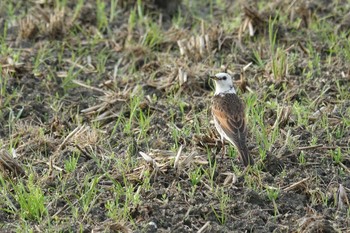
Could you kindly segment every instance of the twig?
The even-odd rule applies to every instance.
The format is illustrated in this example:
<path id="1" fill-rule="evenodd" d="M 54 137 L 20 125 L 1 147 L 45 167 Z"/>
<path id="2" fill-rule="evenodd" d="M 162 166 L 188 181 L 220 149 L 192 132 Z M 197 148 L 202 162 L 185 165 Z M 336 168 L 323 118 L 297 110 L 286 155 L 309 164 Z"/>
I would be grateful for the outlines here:
<path id="1" fill-rule="evenodd" d="M 83 125 L 75 128 L 72 132 L 67 135 L 63 141 L 57 148 L 49 158 L 49 162 L 47 163 L 49 166 L 49 173 L 50 175 L 53 169 L 52 168 L 59 170 L 64 169 L 57 167 L 58 166 L 54 165 L 54 161 L 56 157 L 59 153 L 64 145 L 75 135 L 85 131 L 86 129 L 85 125 Z"/>
<path id="2" fill-rule="evenodd" d="M 104 94 L 107 94 L 105 93 L 107 92 L 102 89 L 91 86 L 88 85 L 82 82 L 77 80 L 73 80 L 72 82 L 80 86 L 93 90 L 100 92 Z"/>
<path id="3" fill-rule="evenodd" d="M 350 146 L 325 146 L 322 144 L 318 144 L 320 145 L 308 146 L 302 147 L 298 147 L 298 150 L 305 150 L 318 148 L 321 149 L 338 149 L 336 148 L 345 149 L 349 149 L 350 147 Z"/>
<path id="4" fill-rule="evenodd" d="M 177 168 L 178 167 L 179 159 L 180 158 L 183 147 L 182 145 L 181 145 L 175 158 L 174 167 L 175 168 Z"/>
<path id="5" fill-rule="evenodd" d="M 85 130 L 85 125 L 81 125 L 83 126 L 79 126 L 74 129 L 71 133 L 69 133 L 63 141 L 58 147 L 56 151 L 62 150 L 60 149 L 65 145 L 67 141 L 73 137 L 75 135 L 80 133 Z"/>
<path id="6" fill-rule="evenodd" d="M 283 191 L 288 191 L 292 190 L 296 187 L 305 182 L 310 179 L 309 178 L 309 177 L 303 179 L 302 180 L 292 184 L 289 186 L 283 189 Z"/>
<path id="7" fill-rule="evenodd" d="M 342 209 L 347 206 L 349 206 L 349 200 L 348 200 L 346 191 L 341 183 L 340 185 L 339 183 L 339 187 L 337 193 L 338 205 L 338 209 Z"/>
<path id="8" fill-rule="evenodd" d="M 184 167 L 189 165 L 193 160 L 195 156 L 195 152 L 194 154 L 193 152 L 182 161 L 181 162 L 179 166 L 180 166 Z"/>
<path id="9" fill-rule="evenodd" d="M 102 107 L 105 107 L 106 105 L 106 103 L 102 103 L 97 105 L 81 110 L 82 113 L 91 113 L 89 112 L 95 113 L 98 111 L 95 111 Z"/>
<path id="10" fill-rule="evenodd" d="M 350 146 L 325 146 L 319 149 L 338 149 L 336 148 L 345 149 L 349 149 L 350 147 Z"/>
<path id="11" fill-rule="evenodd" d="M 194 207 L 190 206 L 187 211 L 183 218 L 183 220 L 186 220 L 188 217 L 193 208 Z"/>
<path id="12" fill-rule="evenodd" d="M 323 144 L 319 144 L 319 145 L 308 146 L 302 147 L 298 147 L 298 150 L 305 150 L 318 148 L 323 147 Z"/>
<path id="13" fill-rule="evenodd" d="M 278 126 L 280 121 L 282 117 L 283 108 L 279 108 L 277 113 L 277 117 L 273 126 L 272 125 L 272 129 L 274 129 Z"/>
<path id="14" fill-rule="evenodd" d="M 154 161 L 154 159 L 145 153 L 141 151 L 139 153 L 145 161 L 149 163 L 153 163 Z"/>
<path id="15" fill-rule="evenodd" d="M 209 226 L 210 225 L 210 221 L 207 221 L 197 232 L 197 233 L 201 233 L 205 231 Z"/>
<path id="16" fill-rule="evenodd" d="M 301 49 L 306 55 L 309 55 L 309 51 L 299 42 L 297 43 L 298 45 Z"/>
<path id="17" fill-rule="evenodd" d="M 342 163 L 340 161 L 339 165 L 345 170 L 349 173 L 350 173 L 350 169 Z"/>
<path id="18" fill-rule="evenodd" d="M 156 170 L 158 170 L 160 165 L 154 160 L 156 159 L 154 159 L 145 153 L 141 151 L 139 153 L 146 162 L 152 164 L 153 168 Z"/>
<path id="19" fill-rule="evenodd" d="M 87 68 L 82 65 L 81 66 L 78 62 L 79 58 L 77 61 L 73 61 L 69 59 L 65 59 L 64 61 L 70 64 L 71 64 L 76 67 L 81 69 L 82 70 L 86 73 L 92 73 L 96 72 L 96 71 L 95 67 L 93 70 Z"/>
<path id="20" fill-rule="evenodd" d="M 67 209 L 68 206 L 69 208 L 70 204 L 71 203 L 68 203 L 66 204 L 61 208 L 53 215 L 51 216 L 54 217 L 56 216 L 64 210 Z M 72 206 L 73 206 L 78 203 L 79 200 L 80 202 L 80 199 L 79 199 L 75 201 L 70 205 Z"/>
<path id="21" fill-rule="evenodd" d="M 47 162 L 44 164 L 48 164 L 47 165 L 52 167 L 59 171 L 62 171 L 65 170 L 55 165 L 50 163 L 51 162 Z"/>
<path id="22" fill-rule="evenodd" d="M 243 67 L 243 71 L 246 71 L 252 64 L 252 62 L 250 62 L 250 63 L 246 65 Z"/>

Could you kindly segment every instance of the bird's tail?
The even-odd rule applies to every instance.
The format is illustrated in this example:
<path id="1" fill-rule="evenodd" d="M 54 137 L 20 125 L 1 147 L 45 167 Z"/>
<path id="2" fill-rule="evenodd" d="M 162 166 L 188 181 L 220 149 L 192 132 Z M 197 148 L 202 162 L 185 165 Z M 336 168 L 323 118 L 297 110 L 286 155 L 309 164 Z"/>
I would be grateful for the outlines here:
<path id="1" fill-rule="evenodd" d="M 254 161 L 250 154 L 249 153 L 248 149 L 245 142 L 241 143 L 240 144 L 240 145 L 238 149 L 239 151 L 239 153 L 245 167 L 247 167 L 249 165 L 254 165 Z"/>

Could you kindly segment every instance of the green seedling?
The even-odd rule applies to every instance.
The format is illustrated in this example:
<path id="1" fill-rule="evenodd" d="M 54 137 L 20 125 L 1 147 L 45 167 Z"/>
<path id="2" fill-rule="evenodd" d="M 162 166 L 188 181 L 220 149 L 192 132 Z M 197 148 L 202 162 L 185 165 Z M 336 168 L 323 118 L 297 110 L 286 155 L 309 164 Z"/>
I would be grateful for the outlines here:
<path id="1" fill-rule="evenodd" d="M 147 31 L 143 39 L 142 44 L 145 46 L 151 48 L 149 49 L 153 49 L 163 41 L 163 34 L 161 30 L 158 25 L 159 24 L 154 23 L 150 23 L 147 29 Z"/>
<path id="2" fill-rule="evenodd" d="M 209 148 L 207 148 L 207 155 L 209 166 L 207 169 L 203 169 L 204 174 L 205 176 L 208 180 L 213 191 L 215 188 L 215 184 L 214 177 L 216 170 L 217 166 L 217 162 L 215 158 L 214 157 L 214 161 L 212 161 L 212 156 L 211 152 Z"/>
<path id="3" fill-rule="evenodd" d="M 202 169 L 201 167 L 197 167 L 195 170 L 191 171 L 189 175 L 190 181 L 192 186 L 197 186 L 201 180 L 202 174 Z"/>
<path id="4" fill-rule="evenodd" d="M 73 155 L 68 158 L 65 162 L 64 168 L 68 173 L 72 172 L 76 169 L 79 157 L 79 154 L 73 153 Z"/>
<path id="5" fill-rule="evenodd" d="M 334 164 L 338 164 L 342 163 L 343 159 L 343 155 L 341 150 L 339 147 L 336 149 L 331 151 L 332 160 L 336 163 Z"/>
<path id="6" fill-rule="evenodd" d="M 306 163 L 305 155 L 304 151 L 301 151 L 298 157 L 298 160 L 301 165 L 305 165 Z"/>
<path id="7" fill-rule="evenodd" d="M 120 185 L 122 184 L 116 183 L 113 190 L 115 195 L 114 199 L 110 200 L 108 200 L 106 204 L 107 214 L 110 218 L 120 221 L 129 221 L 133 222 L 133 220 L 130 214 L 131 211 L 133 207 L 137 206 L 140 202 L 140 196 L 134 189 L 136 188 L 131 185 L 132 184 L 128 184 L 125 186 Z"/>
<path id="8" fill-rule="evenodd" d="M 11 184 L 14 191 L 13 197 L 18 203 L 20 207 L 18 214 L 22 219 L 40 221 L 43 217 L 47 215 L 47 211 L 45 203 L 45 198 L 44 193 L 41 188 L 34 183 L 34 179 L 33 175 L 30 175 L 27 185 L 21 182 L 15 184 Z"/>
<path id="9" fill-rule="evenodd" d="M 100 30 L 105 30 L 105 29 L 108 25 L 108 16 L 107 18 L 105 7 L 106 9 L 106 4 L 105 2 L 100 0 L 96 0 L 97 11 L 96 15 L 98 28 Z"/>
<path id="10" fill-rule="evenodd" d="M 83 186 L 84 189 L 81 194 L 80 201 L 82 208 L 84 213 L 87 214 L 94 205 L 98 196 L 97 183 L 98 185 L 99 178 L 97 177 L 92 178 L 91 176 L 87 175 L 85 178 Z M 92 179 L 91 181 L 89 180 Z"/>
<path id="11" fill-rule="evenodd" d="M 279 214 L 278 208 L 276 202 L 277 199 L 279 195 L 280 191 L 279 189 L 272 187 L 266 187 L 266 189 L 267 197 L 268 197 L 271 202 L 272 200 L 272 202 L 274 206 L 274 211 L 276 217 L 278 213 Z"/>
<path id="12" fill-rule="evenodd" d="M 220 223 L 221 224 L 225 224 L 227 220 L 227 212 L 228 206 L 227 204 L 229 203 L 230 199 L 229 195 L 226 194 L 223 188 L 218 188 L 215 193 L 215 194 L 219 201 L 219 210 L 215 210 L 217 209 L 213 206 L 211 206 L 212 210 L 214 213 L 217 219 Z"/>
<path id="13" fill-rule="evenodd" d="M 110 3 L 111 1 L 110 12 L 109 19 L 109 23 L 113 22 L 117 15 L 116 15 L 118 12 L 117 3 L 118 5 L 118 0 L 111 0 Z"/>

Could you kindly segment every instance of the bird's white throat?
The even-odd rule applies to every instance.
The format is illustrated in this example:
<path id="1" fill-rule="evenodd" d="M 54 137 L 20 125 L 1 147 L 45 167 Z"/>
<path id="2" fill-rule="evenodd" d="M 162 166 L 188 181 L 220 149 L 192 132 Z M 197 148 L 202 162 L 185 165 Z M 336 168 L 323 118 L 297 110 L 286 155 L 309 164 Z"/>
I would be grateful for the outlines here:
<path id="1" fill-rule="evenodd" d="M 236 94 L 235 88 L 234 88 L 232 84 L 230 85 L 222 85 L 226 83 L 222 83 L 216 82 L 215 92 L 214 95 L 225 94 L 227 93 L 232 94 L 232 93 Z"/>

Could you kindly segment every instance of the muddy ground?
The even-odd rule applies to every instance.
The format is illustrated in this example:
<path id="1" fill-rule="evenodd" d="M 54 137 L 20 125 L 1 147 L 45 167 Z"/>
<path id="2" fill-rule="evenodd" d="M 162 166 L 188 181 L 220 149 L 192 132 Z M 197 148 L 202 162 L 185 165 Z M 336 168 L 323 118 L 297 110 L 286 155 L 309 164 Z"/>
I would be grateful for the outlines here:
<path id="1" fill-rule="evenodd" d="M 1 169 L 0 232 L 287 232 L 349 232 L 350 144 L 350 69 L 349 16 L 350 4 L 346 1 L 249 1 L 204 1 L 200 3 L 195 1 L 142 1 L 142 5 L 131 1 L 85 1 L 78 7 L 79 1 L 38 1 L 18 2 L 9 0 L 1 3 L 0 18 L 1 39 L 0 126 Z M 233 75 L 240 96 L 246 103 L 249 129 L 248 146 L 256 162 L 256 166 L 246 171 L 237 159 L 235 150 L 227 145 L 229 155 L 221 156 L 221 145 L 211 119 L 210 106 L 213 84 L 209 79 L 210 75 L 225 70 Z M 24 214 L 13 187 L 19 182 L 28 186 L 31 182 L 42 191 L 46 210 L 36 219 Z M 70 171 L 66 162 L 77 157 L 76 167 Z"/>

